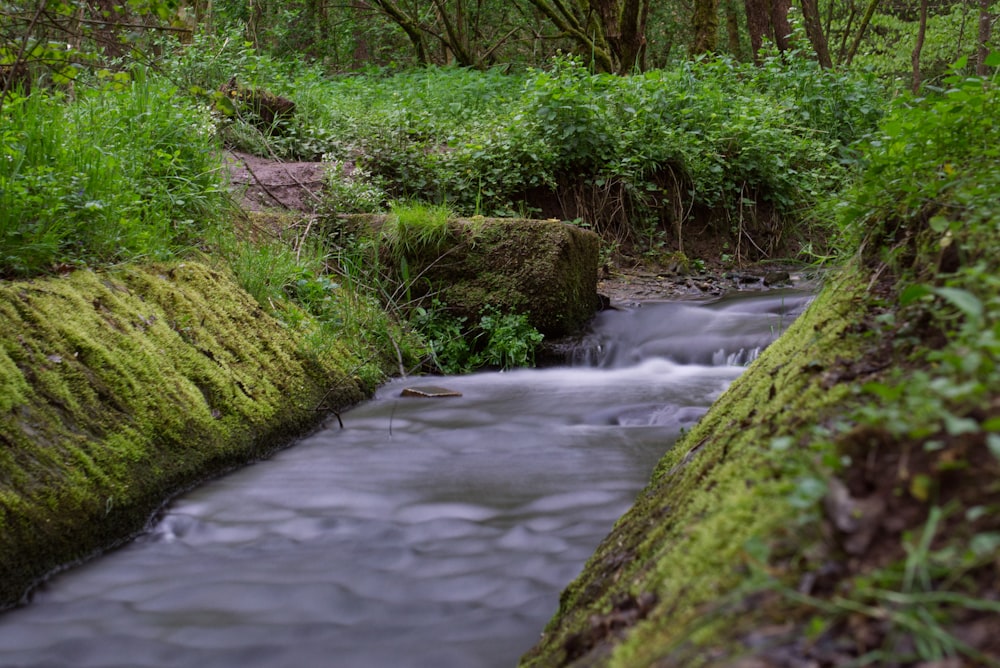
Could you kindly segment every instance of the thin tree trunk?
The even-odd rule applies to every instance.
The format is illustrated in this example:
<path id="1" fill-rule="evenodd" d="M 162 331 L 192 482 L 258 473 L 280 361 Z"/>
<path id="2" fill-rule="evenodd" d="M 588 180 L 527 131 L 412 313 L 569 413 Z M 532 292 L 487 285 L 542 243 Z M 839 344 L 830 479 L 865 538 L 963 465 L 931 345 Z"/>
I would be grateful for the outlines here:
<path id="1" fill-rule="evenodd" d="M 832 61 L 830 56 L 826 37 L 823 30 L 818 8 L 817 0 L 801 0 L 803 12 L 803 19 L 807 35 L 813 47 L 820 65 L 825 68 L 832 68 Z"/>
<path id="2" fill-rule="evenodd" d="M 434 5 L 437 10 L 439 21 L 443 24 L 445 31 L 442 41 L 447 57 L 453 57 L 463 67 L 473 67 L 477 64 L 468 43 L 464 38 L 463 31 L 464 23 L 463 8 L 460 2 L 457 7 L 455 21 L 452 21 L 447 12 L 442 0 L 434 0 Z"/>
<path id="3" fill-rule="evenodd" d="M 920 9 L 920 17 L 918 31 L 914 48 L 911 56 L 913 73 L 912 90 L 913 94 L 918 94 L 921 82 L 920 61 L 920 57 L 925 38 L 928 8 L 928 0 L 921 0 Z"/>
<path id="4" fill-rule="evenodd" d="M 854 0 L 849 0 L 849 11 L 847 20 L 841 37 L 840 46 L 838 52 L 838 64 L 844 63 L 847 52 L 848 40 L 853 24 L 855 18 L 857 14 L 857 8 Z"/>
<path id="5" fill-rule="evenodd" d="M 989 44 L 991 36 L 992 17 L 990 13 L 990 0 L 980 0 L 979 5 L 979 18 L 978 41 L 976 68 L 977 75 L 984 77 L 988 75 L 987 67 L 985 62 L 989 54 Z"/>
<path id="6" fill-rule="evenodd" d="M 567 36 L 575 41 L 580 49 L 592 55 L 596 69 L 610 73 L 617 70 L 611 53 L 598 42 L 596 35 L 592 36 L 589 31 L 589 27 L 581 24 L 579 18 L 572 12 L 572 8 L 562 0 L 555 0 L 555 5 L 546 0 L 529 0 L 530 4 L 551 21 L 553 25 Z"/>
<path id="7" fill-rule="evenodd" d="M 730 53 L 734 57 L 739 58 L 741 49 L 740 35 L 737 8 L 735 4 L 736 0 L 725 0 L 726 25 L 727 33 L 727 46 Z"/>
<path id="8" fill-rule="evenodd" d="M 430 64 L 431 60 L 427 48 L 422 31 L 416 21 L 409 16 L 390 0 L 373 0 L 373 4 L 377 7 L 403 30 L 410 40 L 417 59 L 421 64 Z"/>
<path id="9" fill-rule="evenodd" d="M 854 40 L 851 45 L 844 63 L 845 67 L 849 67 L 855 56 L 880 0 L 870 0 Z"/>

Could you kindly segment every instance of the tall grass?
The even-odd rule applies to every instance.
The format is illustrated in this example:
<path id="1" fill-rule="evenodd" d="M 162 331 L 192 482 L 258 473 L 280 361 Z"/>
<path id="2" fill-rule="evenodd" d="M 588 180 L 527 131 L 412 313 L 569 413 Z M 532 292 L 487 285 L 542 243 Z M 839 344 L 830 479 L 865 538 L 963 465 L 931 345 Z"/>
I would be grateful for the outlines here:
<path id="1" fill-rule="evenodd" d="M 5 105 L 0 121 L 0 276 L 28 276 L 50 270 L 56 265 L 101 265 L 136 259 L 164 260 L 199 244 L 225 210 L 226 190 L 213 123 L 208 109 L 194 104 L 161 79 L 148 78 L 140 71 L 128 85 L 93 89 L 79 85 L 76 100 L 57 95 L 35 94 Z"/>

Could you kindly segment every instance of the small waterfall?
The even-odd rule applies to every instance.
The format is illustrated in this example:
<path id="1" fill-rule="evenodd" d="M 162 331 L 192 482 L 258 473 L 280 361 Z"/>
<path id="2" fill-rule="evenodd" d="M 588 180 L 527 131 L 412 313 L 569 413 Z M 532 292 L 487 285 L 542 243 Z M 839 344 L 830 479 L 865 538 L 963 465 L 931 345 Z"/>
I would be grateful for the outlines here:
<path id="1" fill-rule="evenodd" d="M 742 295 L 705 304 L 689 302 L 649 302 L 627 308 L 607 310 L 595 316 L 588 330 L 576 340 L 561 345 L 562 363 L 574 367 L 611 368 L 629 368 L 650 359 L 665 359 L 679 364 L 717 366 L 746 366 L 756 358 L 764 348 L 777 338 L 812 299 L 811 293 L 792 291 L 777 291 L 757 295 L 751 300 Z"/>

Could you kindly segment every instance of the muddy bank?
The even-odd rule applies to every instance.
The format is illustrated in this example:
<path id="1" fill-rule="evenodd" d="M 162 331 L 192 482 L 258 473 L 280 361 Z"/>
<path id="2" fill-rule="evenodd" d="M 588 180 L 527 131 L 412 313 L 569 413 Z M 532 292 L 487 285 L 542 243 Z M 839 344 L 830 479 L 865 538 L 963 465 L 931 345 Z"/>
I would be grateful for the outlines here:
<path id="1" fill-rule="evenodd" d="M 326 409 L 346 407 L 365 398 L 374 388 L 354 374 L 365 365 L 392 367 L 370 351 L 352 351 L 333 345 L 322 354 L 308 353 L 299 336 L 271 317 L 226 274 L 196 263 L 189 262 L 104 272 L 80 271 L 64 276 L 0 284 L 0 571 L 0 607 L 17 603 L 30 585 L 53 569 L 113 545 L 143 529 L 153 512 L 169 497 L 206 478 L 269 453 L 316 424 Z"/>

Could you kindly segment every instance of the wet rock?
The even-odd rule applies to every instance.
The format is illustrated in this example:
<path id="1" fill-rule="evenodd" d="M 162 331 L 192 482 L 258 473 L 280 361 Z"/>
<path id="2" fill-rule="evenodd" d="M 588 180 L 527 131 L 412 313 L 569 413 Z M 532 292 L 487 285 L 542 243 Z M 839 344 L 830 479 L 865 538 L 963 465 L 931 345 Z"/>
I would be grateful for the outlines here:
<path id="1" fill-rule="evenodd" d="M 763 280 L 763 285 L 768 286 L 781 285 L 789 283 L 791 279 L 788 271 L 772 271 L 765 274 Z"/>

